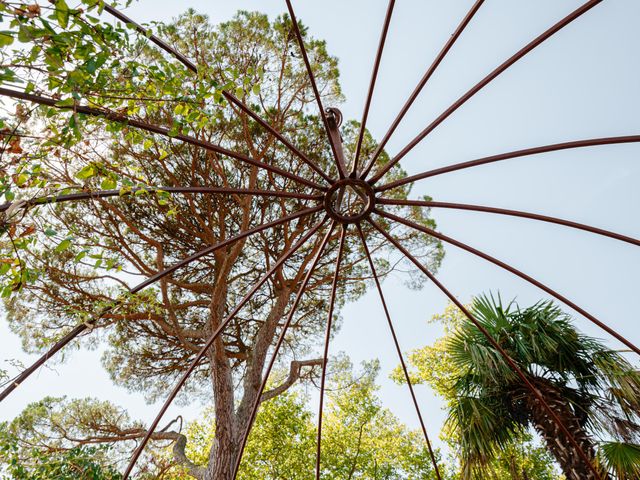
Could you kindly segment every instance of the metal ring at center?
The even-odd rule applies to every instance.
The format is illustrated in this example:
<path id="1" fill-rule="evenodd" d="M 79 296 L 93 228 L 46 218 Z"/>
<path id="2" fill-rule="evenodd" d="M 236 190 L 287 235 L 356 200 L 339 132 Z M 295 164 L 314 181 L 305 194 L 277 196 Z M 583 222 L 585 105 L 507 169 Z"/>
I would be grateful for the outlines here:
<path id="1" fill-rule="evenodd" d="M 375 206 L 375 194 L 372 187 L 365 181 L 360 179 L 344 178 L 334 183 L 325 194 L 324 201 L 324 206 L 328 215 L 333 219 L 342 223 L 357 223 L 369 215 Z M 346 214 L 338 210 L 335 205 L 336 200 L 340 201 L 342 199 L 336 199 L 336 196 L 344 193 L 347 187 L 351 187 L 354 193 L 360 197 L 364 204 L 356 213 L 350 214 Z"/>

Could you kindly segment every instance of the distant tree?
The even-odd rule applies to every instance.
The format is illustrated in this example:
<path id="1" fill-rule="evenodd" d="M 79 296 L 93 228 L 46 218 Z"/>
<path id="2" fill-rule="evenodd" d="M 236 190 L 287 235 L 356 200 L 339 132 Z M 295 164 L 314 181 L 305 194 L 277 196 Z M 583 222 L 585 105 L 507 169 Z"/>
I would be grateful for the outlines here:
<path id="1" fill-rule="evenodd" d="M 104 365 L 116 384 L 145 394 L 149 402 L 163 397 L 194 358 L 197 352 L 254 283 L 324 215 L 319 212 L 238 241 L 172 274 L 140 294 L 129 295 L 129 288 L 186 257 L 243 231 L 319 203 L 315 200 L 191 194 L 178 196 L 151 187 L 205 186 L 320 193 L 283 176 L 174 139 L 182 133 L 251 156 L 254 160 L 318 182 L 320 177 L 221 94 L 229 90 L 256 111 L 330 175 L 336 172 L 289 18 L 242 12 L 223 24 L 212 26 L 207 18 L 190 10 L 172 23 L 158 26 L 159 34 L 199 66 L 195 76 L 129 29 L 97 18 L 104 2 L 82 0 L 83 8 L 72 8 L 63 0 L 26 8 L 0 1 L 0 12 L 9 29 L 0 33 L 2 64 L 0 83 L 54 98 L 57 107 L 37 107 L 25 102 L 4 103 L 0 193 L 13 203 L 0 219 L 1 289 L 11 329 L 21 337 L 27 352 L 42 352 L 72 328 L 94 319 L 96 314 L 117 303 L 75 346 L 107 342 Z M 201 480 L 230 479 L 254 404 L 284 390 L 260 391 L 270 351 L 319 243 L 310 241 L 276 271 L 215 342 L 183 390 L 181 401 L 211 401 L 216 432 L 206 461 L 197 465 L 184 455 L 185 442 L 176 442 L 175 461 L 187 466 L 192 476 Z M 322 337 L 339 231 L 335 230 L 297 310 L 280 356 L 282 364 L 306 358 L 305 368 L 292 370 L 294 381 L 317 374 L 321 359 L 313 358 L 312 349 Z M 302 26 L 314 73 L 325 104 L 334 106 L 342 100 L 337 60 L 328 53 L 325 42 L 312 38 Z M 346 243 L 338 306 L 364 293 L 366 270 L 357 232 L 351 228 Z M 394 233 L 435 271 L 443 256 L 442 244 L 428 236 L 401 229 Z M 27 210 L 25 202 L 41 195 L 101 190 L 114 189 L 122 195 L 73 204 L 40 205 Z M 114 118 L 117 114 L 168 128 L 168 136 L 152 135 Z M 117 434 L 127 429 L 115 423 L 105 442 L 123 441 L 131 448 L 145 431 L 137 424 L 135 434 Z M 347 155 L 353 156 L 359 124 L 347 120 L 341 129 Z M 371 232 L 373 249 L 383 272 L 389 271 L 384 238 Z M 406 209 L 405 215 L 432 228 L 436 226 L 426 210 Z M 106 118 L 93 118 L 73 111 L 80 105 L 103 109 Z M 377 147 L 367 131 L 362 149 L 365 157 Z M 157 432 L 152 439 L 163 442 L 168 432 Z M 396 189 L 393 194 L 405 198 L 409 189 Z M 102 417 L 118 420 L 107 409 Z M 394 168 L 388 179 L 403 173 Z M 383 153 L 378 162 L 390 161 Z"/>
<path id="2" fill-rule="evenodd" d="M 15 480 L 120 480 L 122 476 L 116 469 L 106 464 L 105 459 L 108 455 L 108 447 L 104 446 L 97 447 L 85 446 L 80 446 L 68 449 L 57 450 L 44 447 L 38 444 L 26 445 L 19 439 L 8 432 L 6 423 L 0 425 L 0 457 L 3 461 L 0 465 L 0 478 Z"/>
<path id="3" fill-rule="evenodd" d="M 475 299 L 471 307 L 471 312 L 517 363 L 555 411 L 595 464 L 605 464 L 618 479 L 635 479 L 640 467 L 637 442 L 640 432 L 638 421 L 640 413 L 640 373 L 620 354 L 608 348 L 604 344 L 577 331 L 568 316 L 551 302 L 541 302 L 522 310 L 514 301 L 506 305 L 492 297 L 482 296 Z M 592 478 L 592 474 L 564 434 L 494 348 L 474 325 L 455 306 L 449 306 L 443 314 L 433 319 L 444 323 L 445 335 L 430 346 L 414 351 L 410 357 L 415 379 L 427 382 L 446 399 L 449 416 L 446 425 L 446 433 L 457 445 L 465 478 L 486 478 L 486 468 L 491 467 L 521 440 L 530 426 L 538 433 L 568 479 L 575 480 Z M 622 443 L 600 443 L 595 439 L 603 435 L 622 441 Z M 519 478 L 538 478 L 539 473 L 525 472 Z M 598 450 L 605 459 L 599 463 Z"/>
<path id="4" fill-rule="evenodd" d="M 343 358 L 332 369 L 332 379 L 327 392 L 323 425 L 321 466 L 323 479 L 334 480 L 356 479 L 379 480 L 432 480 L 436 478 L 426 446 L 421 432 L 410 430 L 388 410 L 383 408 L 377 394 L 378 386 L 374 383 L 380 369 L 377 362 L 368 363 L 356 374 L 347 360 Z M 315 413 L 309 409 L 308 401 L 299 390 L 291 390 L 286 393 L 266 402 L 257 418 L 242 464 L 238 479 L 246 480 L 314 480 L 315 472 L 317 420 Z M 191 459 L 205 461 L 210 440 L 215 435 L 209 417 L 188 425 L 185 434 L 192 439 L 187 450 Z M 187 475 L 176 473 L 172 480 L 186 480 Z"/>

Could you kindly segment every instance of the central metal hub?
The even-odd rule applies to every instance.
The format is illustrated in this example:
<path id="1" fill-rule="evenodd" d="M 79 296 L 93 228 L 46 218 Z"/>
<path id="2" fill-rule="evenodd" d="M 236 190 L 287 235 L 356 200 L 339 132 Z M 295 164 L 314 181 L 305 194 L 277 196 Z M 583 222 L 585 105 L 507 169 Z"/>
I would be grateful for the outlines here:
<path id="1" fill-rule="evenodd" d="M 324 199 L 324 205 L 326 210 L 330 217 L 342 223 L 357 223 L 369 215 L 375 206 L 375 195 L 371 186 L 366 182 L 359 179 L 346 178 L 335 182 L 326 193 Z"/>

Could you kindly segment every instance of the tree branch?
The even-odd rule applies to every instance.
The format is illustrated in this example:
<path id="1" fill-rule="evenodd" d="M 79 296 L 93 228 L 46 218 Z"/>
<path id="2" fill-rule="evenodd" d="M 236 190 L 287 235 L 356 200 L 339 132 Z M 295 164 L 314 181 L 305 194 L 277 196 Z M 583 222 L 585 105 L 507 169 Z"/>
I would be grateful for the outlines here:
<path id="1" fill-rule="evenodd" d="M 311 367 L 320 366 L 324 363 L 322 358 L 316 358 L 318 359 L 313 359 L 301 361 L 291 361 L 289 375 L 285 381 L 277 387 L 262 394 L 260 401 L 262 402 L 267 401 L 285 392 L 289 388 L 298 380 L 301 378 L 301 369 L 304 367 Z"/>

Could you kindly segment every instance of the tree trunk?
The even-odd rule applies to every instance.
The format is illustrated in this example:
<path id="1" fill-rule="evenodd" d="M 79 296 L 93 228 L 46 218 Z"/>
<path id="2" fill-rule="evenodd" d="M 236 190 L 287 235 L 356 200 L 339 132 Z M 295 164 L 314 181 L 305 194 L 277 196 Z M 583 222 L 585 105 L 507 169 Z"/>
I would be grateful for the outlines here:
<path id="1" fill-rule="evenodd" d="M 567 480 L 611 480 L 605 472 L 596 477 L 559 426 L 549 415 L 537 398 L 528 392 L 527 397 L 528 408 L 532 415 L 532 422 L 535 429 L 544 439 L 548 448 L 559 464 Z M 544 380 L 538 378 L 534 383 L 542 394 L 548 404 L 560 419 L 590 460 L 592 465 L 596 465 L 595 447 L 590 437 L 581 424 L 570 403 L 555 386 Z"/>

